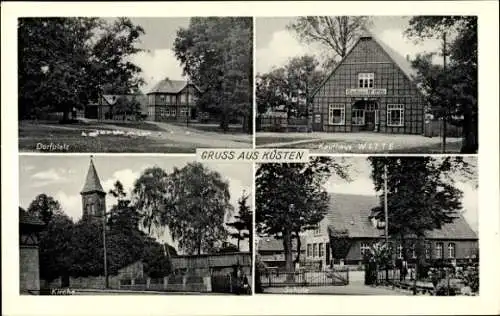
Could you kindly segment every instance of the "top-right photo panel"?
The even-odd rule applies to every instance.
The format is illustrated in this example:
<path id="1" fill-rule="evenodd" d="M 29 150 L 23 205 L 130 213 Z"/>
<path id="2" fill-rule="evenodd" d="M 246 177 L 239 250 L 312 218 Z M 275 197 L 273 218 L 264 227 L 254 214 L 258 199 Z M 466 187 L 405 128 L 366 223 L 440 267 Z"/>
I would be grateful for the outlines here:
<path id="1" fill-rule="evenodd" d="M 255 30 L 256 60 L 256 147 L 261 148 L 305 148 L 314 153 L 337 153 L 434 154 L 448 153 L 463 154 L 478 154 L 478 85 L 477 16 L 305 16 L 301 17 L 274 17 L 256 18 Z"/>

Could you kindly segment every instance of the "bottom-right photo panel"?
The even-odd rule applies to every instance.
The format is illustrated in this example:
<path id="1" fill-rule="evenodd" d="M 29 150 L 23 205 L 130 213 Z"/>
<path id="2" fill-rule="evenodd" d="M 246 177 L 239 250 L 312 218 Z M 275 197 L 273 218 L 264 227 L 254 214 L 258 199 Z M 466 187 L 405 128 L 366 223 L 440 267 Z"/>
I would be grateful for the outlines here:
<path id="1" fill-rule="evenodd" d="M 388 295 L 419 295 L 450 296 L 479 294 L 478 200 L 478 173 L 477 158 L 473 156 L 359 156 L 355 157 L 312 157 L 308 163 L 269 163 L 257 165 L 255 178 L 256 224 L 255 293 L 273 294 Z"/>

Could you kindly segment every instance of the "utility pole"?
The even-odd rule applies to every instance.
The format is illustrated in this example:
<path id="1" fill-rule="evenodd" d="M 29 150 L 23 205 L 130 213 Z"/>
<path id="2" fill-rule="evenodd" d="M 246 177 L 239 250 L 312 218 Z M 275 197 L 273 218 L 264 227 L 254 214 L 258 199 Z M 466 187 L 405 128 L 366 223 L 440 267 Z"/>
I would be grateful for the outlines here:
<path id="1" fill-rule="evenodd" d="M 387 189 L 387 177 L 388 179 L 387 170 L 387 166 L 385 163 L 384 168 L 384 219 L 385 223 L 384 227 L 385 235 L 385 239 L 386 247 L 389 247 L 388 228 L 388 214 Z M 386 280 L 387 282 L 389 278 L 388 273 L 388 268 L 386 265 Z M 392 258 L 392 249 L 391 251 L 391 260 Z"/>
<path id="2" fill-rule="evenodd" d="M 106 240 L 106 213 L 104 213 L 103 216 L 103 242 L 104 260 L 104 268 L 105 284 L 105 288 L 109 288 L 108 276 L 107 265 L 107 259 Z"/>
<path id="3" fill-rule="evenodd" d="M 444 107 L 443 124 L 442 149 L 442 153 L 445 154 L 446 152 L 446 140 L 448 113 L 448 100 L 444 100 Z M 446 31 L 444 31 L 442 36 L 443 38 L 443 48 L 442 52 L 443 56 L 443 73 L 446 77 L 446 59 L 447 51 L 446 47 L 447 41 L 446 37 L 447 37 Z"/>
<path id="4" fill-rule="evenodd" d="M 186 127 L 190 126 L 189 125 L 190 108 L 189 95 L 189 87 L 190 81 L 188 78 L 187 82 L 186 91 L 186 102 L 187 106 L 186 119 Z"/>

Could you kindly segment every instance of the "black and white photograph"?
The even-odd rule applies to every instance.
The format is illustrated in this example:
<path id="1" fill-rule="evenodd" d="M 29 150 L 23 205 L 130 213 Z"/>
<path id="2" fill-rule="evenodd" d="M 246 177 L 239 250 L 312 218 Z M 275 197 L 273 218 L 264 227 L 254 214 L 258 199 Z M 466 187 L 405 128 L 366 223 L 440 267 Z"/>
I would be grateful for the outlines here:
<path id="1" fill-rule="evenodd" d="M 253 139 L 253 17 L 167 17 L 163 18 L 131 17 L 110 18 L 92 17 L 37 17 L 18 19 L 18 130 L 20 152 L 81 152 L 194 153 L 197 147 L 238 148 L 252 148 Z"/>
<path id="2" fill-rule="evenodd" d="M 256 145 L 261 148 L 270 147 L 306 148 L 316 153 L 453 153 L 476 154 L 478 149 L 478 85 L 477 16 L 302 16 L 298 17 L 256 17 Z"/>
<path id="3" fill-rule="evenodd" d="M 420 157 L 370 156 L 366 157 L 316 157 L 304 164 L 260 164 L 256 172 L 255 212 L 256 222 L 255 293 L 272 294 L 298 294 L 430 296 L 475 296 L 479 294 L 478 199 L 477 159 L 473 156 Z"/>
<path id="4" fill-rule="evenodd" d="M 19 173 L 19 251 L 20 295 L 143 295 L 194 294 L 251 295 L 252 273 L 253 208 L 252 204 L 253 170 L 251 164 L 237 165 L 210 163 L 203 164 L 188 157 L 58 156 L 39 155 L 35 156 L 20 156 Z"/>

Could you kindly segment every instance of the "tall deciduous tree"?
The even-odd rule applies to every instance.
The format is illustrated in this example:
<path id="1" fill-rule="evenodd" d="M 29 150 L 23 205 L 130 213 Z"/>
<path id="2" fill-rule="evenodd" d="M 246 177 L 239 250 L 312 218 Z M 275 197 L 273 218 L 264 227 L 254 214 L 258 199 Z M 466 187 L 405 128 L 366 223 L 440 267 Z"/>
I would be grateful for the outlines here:
<path id="1" fill-rule="evenodd" d="M 265 113 L 268 109 L 272 109 L 281 105 L 285 105 L 289 111 L 294 110 L 302 114 L 307 114 L 305 104 L 301 107 L 299 101 L 306 99 L 309 103 L 311 94 L 320 84 L 324 77 L 324 73 L 319 66 L 319 63 L 314 56 L 308 55 L 291 58 L 285 66 L 274 69 L 267 73 L 257 75 L 256 98 L 259 113 Z"/>
<path id="2" fill-rule="evenodd" d="M 372 177 L 374 181 L 375 189 L 380 195 L 380 205 L 373 209 L 375 216 L 378 220 L 385 221 L 384 208 L 384 168 L 387 168 L 387 182 L 388 230 L 390 235 L 400 240 L 403 247 L 403 257 L 407 259 L 408 245 L 409 238 L 415 243 L 418 264 L 420 265 L 424 259 L 422 255 L 426 233 L 435 229 L 440 229 L 444 224 L 453 222 L 461 208 L 462 191 L 455 187 L 452 174 L 469 168 L 467 162 L 459 157 L 447 157 L 443 159 L 428 157 L 370 157 L 369 160 L 372 166 Z"/>
<path id="3" fill-rule="evenodd" d="M 23 18 L 19 20 L 18 31 L 18 46 L 19 118 L 23 119 L 36 117 L 42 113 L 52 111 L 64 112 L 64 121 L 69 120 L 69 114 L 73 108 L 82 108 L 104 92 L 113 93 L 125 93 L 136 88 L 143 81 L 137 76 L 141 69 L 129 61 L 129 57 L 139 51 L 135 46 L 140 35 L 144 33 L 141 27 L 133 25 L 129 18 L 120 18 L 110 25 L 100 18 L 78 18 L 67 17 L 63 18 Z"/>
<path id="4" fill-rule="evenodd" d="M 445 57 L 449 57 L 446 67 L 431 65 L 428 59 L 421 57 L 414 62 L 414 66 L 420 74 L 417 79 L 428 93 L 429 99 L 437 117 L 443 119 L 445 123 L 459 119 L 457 123 L 463 127 L 463 140 L 461 153 L 476 153 L 478 149 L 478 114 L 477 91 L 478 84 L 477 79 L 478 75 L 477 60 L 478 56 L 477 43 L 477 17 L 473 16 L 419 16 L 411 18 L 406 33 L 409 37 L 419 40 L 427 38 L 442 38 L 445 33 L 448 42 L 447 49 L 443 52 Z"/>
<path id="5" fill-rule="evenodd" d="M 63 211 L 61 209 L 60 203 L 52 197 L 43 193 L 36 196 L 35 198 L 30 204 L 27 210 L 27 212 L 37 217 L 45 223 L 49 223 L 55 213 Z"/>
<path id="6" fill-rule="evenodd" d="M 175 168 L 171 176 L 174 184 L 172 194 L 166 198 L 165 207 L 166 214 L 172 214 L 168 226 L 174 240 L 178 240 L 179 248 L 188 253 L 195 253 L 199 254 L 212 252 L 221 243 L 227 240 L 228 232 L 224 226 L 224 222 L 227 214 L 233 211 L 233 207 L 230 203 L 229 185 L 218 172 L 210 170 L 200 163 L 190 163 L 180 169 Z"/>
<path id="7" fill-rule="evenodd" d="M 190 163 L 181 169 L 175 168 L 173 172 L 169 174 L 157 167 L 146 169 L 136 182 L 134 188 L 135 204 L 142 214 L 143 218 L 143 224 L 146 228 L 151 227 L 168 228 L 172 238 L 177 241 L 180 249 L 188 253 L 196 253 L 209 252 L 215 249 L 218 244 L 226 240 L 227 232 L 223 224 L 227 213 L 231 211 L 233 207 L 229 202 L 230 196 L 227 182 L 223 180 L 220 174 L 210 170 L 198 163 Z"/>
<path id="8" fill-rule="evenodd" d="M 252 18 L 242 17 L 199 17 L 191 18 L 189 27 L 180 29 L 174 44 L 175 55 L 183 65 L 184 73 L 203 91 L 198 99 L 198 105 L 202 110 L 211 112 L 219 116 L 222 130 L 227 131 L 230 119 L 242 116 L 251 117 L 252 111 L 253 77 L 253 47 L 252 43 L 253 25 Z M 252 129 L 250 125 L 247 131 L 251 133 Z"/>
<path id="9" fill-rule="evenodd" d="M 292 252 L 292 239 L 297 237 L 297 253 L 300 254 L 300 233 L 305 230 L 314 229 L 318 223 L 322 220 L 328 209 L 328 195 L 322 186 L 332 173 L 337 173 L 341 178 L 348 179 L 347 171 L 348 165 L 326 157 L 318 157 L 305 164 L 263 164 L 259 166 L 256 176 L 256 222 L 258 232 L 282 238 L 284 247 L 286 266 L 287 271 L 294 271 Z M 297 257 L 296 262 L 301 258 Z"/>
<path id="10" fill-rule="evenodd" d="M 288 25 L 288 29 L 296 33 L 299 39 L 308 44 L 313 43 L 317 43 L 328 49 L 326 65 L 332 65 L 332 61 L 338 57 L 343 58 L 355 43 L 362 32 L 364 27 L 368 26 L 370 22 L 369 18 L 364 16 L 311 16 L 307 17 L 299 17 L 293 22 Z"/>

